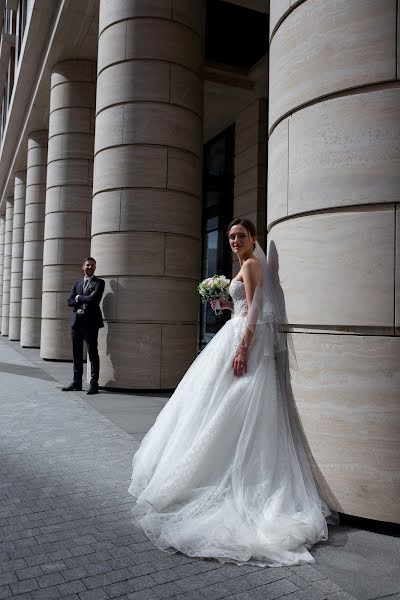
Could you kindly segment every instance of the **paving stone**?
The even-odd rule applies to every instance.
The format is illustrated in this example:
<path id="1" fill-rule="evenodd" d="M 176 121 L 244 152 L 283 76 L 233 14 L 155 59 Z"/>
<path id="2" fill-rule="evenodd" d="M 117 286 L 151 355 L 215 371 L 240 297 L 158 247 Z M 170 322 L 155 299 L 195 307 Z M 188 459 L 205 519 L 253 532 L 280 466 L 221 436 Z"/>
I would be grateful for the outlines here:
<path id="1" fill-rule="evenodd" d="M 77 546 L 79 546 L 89 544 L 95 544 L 97 540 L 96 539 L 93 535 L 84 535 L 86 536 L 82 536 L 75 538 L 72 539 L 72 543 Z"/>
<path id="2" fill-rule="evenodd" d="M 32 578 L 43 575 L 43 573 L 40 567 L 38 566 L 34 566 L 18 570 L 15 572 L 19 580 L 29 579 Z"/>
<path id="3" fill-rule="evenodd" d="M 79 556 L 86 555 L 94 553 L 93 552 L 92 548 L 88 545 L 84 545 L 86 546 L 79 546 L 69 547 L 69 550 L 72 556 Z"/>
<path id="4" fill-rule="evenodd" d="M 228 596 L 229 600 L 274 600 L 293 592 L 297 592 L 296 586 L 286 579 L 282 579 L 253 589 L 249 592 L 241 593 Z"/>
<path id="5" fill-rule="evenodd" d="M 123 568 L 130 567 L 135 564 L 135 560 L 133 558 L 131 554 L 117 558 L 113 558 L 108 561 L 112 568 L 117 570 L 118 569 Z"/>
<path id="6" fill-rule="evenodd" d="M 49 556 L 46 554 L 38 554 L 30 557 L 25 558 L 26 563 L 30 566 L 34 566 L 44 564 L 49 562 Z"/>
<path id="7" fill-rule="evenodd" d="M 4 586 L 11 583 L 18 581 L 16 574 L 12 571 L 9 572 L 0 574 L 0 586 Z"/>
<path id="8" fill-rule="evenodd" d="M 323 579 L 325 579 L 324 575 L 311 565 L 301 565 L 297 566 L 289 567 L 289 568 L 295 575 L 299 576 L 306 581 L 311 582 Z"/>
<path id="9" fill-rule="evenodd" d="M 105 576 L 109 584 L 110 583 L 116 583 L 120 581 L 124 581 L 132 578 L 132 574 L 131 570 L 127 568 L 122 568 L 124 569 L 120 569 L 112 571 L 106 574 Z"/>
<path id="10" fill-rule="evenodd" d="M 101 587 L 107 585 L 111 583 L 107 578 L 107 574 L 101 574 L 97 575 L 83 578 L 82 580 L 85 585 L 88 589 L 92 589 Z"/>
<path id="11" fill-rule="evenodd" d="M 303 589 L 299 589 L 296 593 L 300 600 L 327 600 L 329 596 L 329 592 L 325 592 L 314 588 L 310 585 L 309 587 Z"/>
<path id="12" fill-rule="evenodd" d="M 172 567 L 171 571 L 177 575 L 177 578 L 181 578 L 188 577 L 200 573 L 217 569 L 222 568 L 222 564 L 216 561 L 206 560 L 200 560 L 188 564 L 180 565 Z M 242 571 L 240 568 L 239 575 Z"/>
<path id="13" fill-rule="evenodd" d="M 132 552 L 131 548 L 127 545 L 122 545 L 124 546 L 118 546 L 109 550 L 109 555 L 110 553 L 111 558 L 116 558 L 123 557 L 127 555 L 132 554 Z"/>
<path id="14" fill-rule="evenodd" d="M 86 567 L 86 566 L 91 564 L 91 563 L 87 557 L 88 556 L 80 556 L 78 557 L 67 557 L 64 561 L 68 568 L 82 567 Z"/>
<path id="15" fill-rule="evenodd" d="M 158 596 L 156 595 L 152 589 L 146 589 L 131 593 L 127 595 L 128 600 L 157 600 Z"/>
<path id="16" fill-rule="evenodd" d="M 306 588 L 310 586 L 310 582 L 305 580 L 291 571 L 290 570 L 290 574 L 287 579 L 300 588 Z"/>
<path id="17" fill-rule="evenodd" d="M 151 573 L 151 576 L 154 580 L 156 584 L 161 584 L 170 582 L 179 579 L 179 575 L 178 575 L 171 569 L 168 569 L 164 570 L 158 571 L 154 573 Z"/>
<path id="18" fill-rule="evenodd" d="M 34 548 L 33 551 L 31 546 L 22 546 L 9 551 L 8 553 L 9 559 L 15 560 L 16 559 L 26 559 L 34 555 L 36 551 Z"/>
<path id="19" fill-rule="evenodd" d="M 63 578 L 58 572 L 53 572 L 55 573 L 50 573 L 36 578 L 37 581 L 40 587 L 43 588 L 53 586 L 64 583 L 65 580 Z"/>
<path id="20" fill-rule="evenodd" d="M 27 567 L 25 560 L 21 559 L 14 559 L 16 560 L 11 560 L 3 562 L 0 566 L 0 573 L 3 573 L 20 569 Z"/>
<path id="21" fill-rule="evenodd" d="M 35 579 L 28 579 L 22 581 L 11 583 L 10 586 L 13 593 L 14 594 L 21 594 L 25 592 L 30 592 L 39 588 L 38 584 Z"/>
<path id="22" fill-rule="evenodd" d="M 61 595 L 58 589 L 54 586 L 55 587 L 48 587 L 32 592 L 32 596 L 33 600 L 56 600 L 61 597 Z"/>
<path id="23" fill-rule="evenodd" d="M 327 597 L 328 600 L 356 600 L 356 598 L 355 598 L 343 590 L 332 594 L 329 594 Z M 374 599 L 377 600 L 400 600 L 400 593 L 398 594 L 392 595 Z"/>
<path id="24" fill-rule="evenodd" d="M 341 588 L 335 583 L 327 579 L 323 580 L 321 580 L 313 582 L 310 586 L 310 588 L 316 590 L 320 591 L 324 593 L 332 593 L 341 591 Z"/>
<path id="25" fill-rule="evenodd" d="M 114 598 L 124 594 L 127 594 L 133 591 L 133 586 L 127 581 L 123 581 L 125 582 L 120 582 L 113 584 L 108 585 L 104 588 L 110 598 Z M 134 580 L 139 582 L 140 578 Z M 139 588 L 140 590 L 140 585 Z M 147 586 L 142 586 L 145 587 Z"/>
<path id="26" fill-rule="evenodd" d="M 88 572 L 85 567 L 75 567 L 75 568 L 63 570 L 61 574 L 63 579 L 67 582 L 87 577 L 88 573 Z"/>
<path id="27" fill-rule="evenodd" d="M 0 600 L 11 597 L 12 595 L 11 589 L 9 585 L 0 585 Z"/>
<path id="28" fill-rule="evenodd" d="M 165 583 L 151 588 L 158 598 L 173 598 L 180 594 L 182 590 L 176 582 Z"/>
<path id="29" fill-rule="evenodd" d="M 49 560 L 57 561 L 58 560 L 64 560 L 71 558 L 72 556 L 71 552 L 66 548 L 62 548 L 64 549 L 50 551 L 48 554 Z"/>
<path id="30" fill-rule="evenodd" d="M 73 581 L 65 583 L 59 585 L 58 588 L 59 591 L 62 596 L 70 595 L 74 593 L 79 593 L 85 591 L 87 589 L 80 579 L 75 581 Z"/>
<path id="31" fill-rule="evenodd" d="M 240 568 L 233 566 L 225 566 L 214 570 L 201 573 L 188 577 L 179 580 L 179 585 L 182 591 L 188 591 L 202 588 L 202 587 L 223 581 L 232 577 L 238 577 L 240 574 Z"/>
<path id="32" fill-rule="evenodd" d="M 109 596 L 104 590 L 100 589 L 96 589 L 92 590 L 89 590 L 85 592 L 80 592 L 79 596 L 81 600 L 108 600 Z"/>
<path id="33" fill-rule="evenodd" d="M 93 563 L 102 562 L 107 561 L 107 560 L 112 558 L 111 554 L 106 550 L 95 552 L 94 552 L 88 555 L 88 560 Z"/>
<path id="34" fill-rule="evenodd" d="M 88 576 L 97 575 L 104 573 L 110 572 L 113 568 L 106 562 L 99 562 L 101 563 L 97 563 L 86 565 L 85 567 Z"/>
<path id="35" fill-rule="evenodd" d="M 40 567 L 43 572 L 43 574 L 47 574 L 55 572 L 63 571 L 68 570 L 68 568 L 66 564 L 62 561 L 54 561 L 56 562 L 40 564 Z"/>
<path id="36" fill-rule="evenodd" d="M 157 572 L 157 566 L 152 563 L 141 563 L 143 564 L 136 565 L 130 568 L 130 571 L 133 577 L 137 577 L 154 573 L 156 570 Z"/>

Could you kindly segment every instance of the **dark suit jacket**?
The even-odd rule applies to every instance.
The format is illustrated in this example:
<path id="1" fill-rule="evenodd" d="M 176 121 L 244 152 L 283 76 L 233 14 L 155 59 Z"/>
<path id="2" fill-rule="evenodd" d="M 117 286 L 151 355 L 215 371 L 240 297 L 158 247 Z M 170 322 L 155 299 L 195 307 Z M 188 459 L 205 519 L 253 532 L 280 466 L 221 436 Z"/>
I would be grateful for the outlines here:
<path id="1" fill-rule="evenodd" d="M 83 290 L 84 280 L 83 278 L 76 282 L 73 287 L 70 295 L 68 299 L 68 306 L 73 307 L 73 312 L 71 316 L 70 323 L 71 328 L 76 327 L 78 322 L 86 328 L 100 328 L 104 326 L 101 310 L 99 305 L 104 291 L 105 281 L 99 278 L 94 275 L 89 285 L 86 295 L 83 295 Z M 84 315 L 77 315 L 77 310 L 86 304 Z M 75 302 L 76 295 L 79 295 L 79 301 Z"/>

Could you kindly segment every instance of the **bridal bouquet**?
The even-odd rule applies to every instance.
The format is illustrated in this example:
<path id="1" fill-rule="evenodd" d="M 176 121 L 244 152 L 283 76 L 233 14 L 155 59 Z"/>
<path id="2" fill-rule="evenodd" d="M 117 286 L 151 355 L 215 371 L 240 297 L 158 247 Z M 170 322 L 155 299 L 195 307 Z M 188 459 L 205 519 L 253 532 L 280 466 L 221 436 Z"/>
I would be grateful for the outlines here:
<path id="1" fill-rule="evenodd" d="M 203 303 L 219 298 L 228 299 L 229 294 L 228 291 L 230 283 L 229 279 L 222 275 L 215 275 L 202 281 L 198 286 L 198 291 L 201 297 Z M 221 315 L 222 311 L 218 301 L 215 310 L 215 315 Z"/>

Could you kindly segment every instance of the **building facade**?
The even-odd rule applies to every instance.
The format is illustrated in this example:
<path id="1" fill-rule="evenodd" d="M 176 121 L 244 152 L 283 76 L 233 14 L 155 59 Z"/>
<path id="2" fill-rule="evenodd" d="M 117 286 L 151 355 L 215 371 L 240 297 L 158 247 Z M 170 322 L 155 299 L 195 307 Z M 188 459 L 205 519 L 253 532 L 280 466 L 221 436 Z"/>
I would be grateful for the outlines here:
<path id="1" fill-rule="evenodd" d="M 4 15 L 0 51 L 0 290 L 1 334 L 26 347 L 37 347 L 45 360 L 72 360 L 66 299 L 85 255 L 93 255 L 106 288 L 102 304 L 106 327 L 100 331 L 101 385 L 109 388 L 163 390 L 174 388 L 197 353 L 220 326 L 200 303 L 195 289 L 200 278 L 217 272 L 234 273 L 224 231 L 231 217 L 244 216 L 255 221 L 279 283 L 290 338 L 287 385 L 301 419 L 321 488 L 329 503 L 342 512 L 392 522 L 400 522 L 400 316 L 400 216 L 400 57 L 398 0 L 140 0 L 0 0 L 0 13 Z"/>

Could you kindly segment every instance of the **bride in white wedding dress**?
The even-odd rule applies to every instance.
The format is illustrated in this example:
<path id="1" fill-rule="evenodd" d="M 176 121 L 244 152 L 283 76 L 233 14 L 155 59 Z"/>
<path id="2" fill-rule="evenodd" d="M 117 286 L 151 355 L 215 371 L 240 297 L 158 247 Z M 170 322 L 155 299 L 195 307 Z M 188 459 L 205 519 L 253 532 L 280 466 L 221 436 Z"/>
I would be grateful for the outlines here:
<path id="1" fill-rule="evenodd" d="M 269 279 L 266 257 L 256 242 L 256 229 L 250 221 L 236 218 L 231 224 L 228 231 L 230 245 L 240 264 L 240 270 L 229 286 L 233 303 L 221 300 L 222 308 L 232 310 L 232 316 L 192 364 L 134 456 L 132 480 L 129 491 L 135 497 L 134 518 L 155 546 L 162 550 L 173 552 L 179 551 L 190 556 L 215 558 L 221 561 L 276 566 L 315 562 L 307 548 L 319 541 L 327 539 L 326 518 L 330 511 L 319 497 L 296 426 L 289 417 L 283 377 L 278 366 L 282 345 L 276 332 L 277 312 Z"/>

